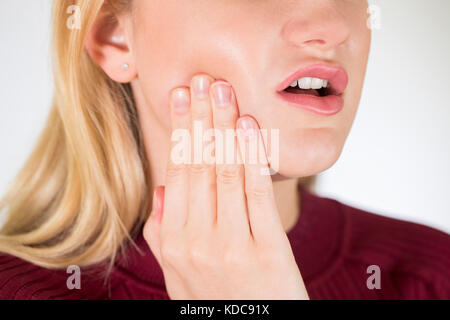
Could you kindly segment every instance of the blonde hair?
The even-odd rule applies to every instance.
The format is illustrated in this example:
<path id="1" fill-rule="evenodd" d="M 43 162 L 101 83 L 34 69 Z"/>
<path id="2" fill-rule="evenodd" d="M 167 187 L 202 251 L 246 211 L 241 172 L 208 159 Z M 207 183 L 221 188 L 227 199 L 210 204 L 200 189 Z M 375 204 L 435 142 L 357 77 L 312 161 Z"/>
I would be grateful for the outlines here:
<path id="1" fill-rule="evenodd" d="M 7 216 L 7 220 L 0 232 L 0 251 L 23 259 L 37 265 L 48 268 L 63 268 L 73 264 L 84 266 L 108 260 L 114 261 L 116 254 L 133 232 L 139 228 L 148 216 L 149 201 L 144 152 L 141 142 L 136 110 L 129 85 L 123 85 L 112 81 L 91 59 L 84 48 L 84 41 L 98 13 L 104 4 L 102 0 L 55 0 L 53 8 L 53 52 L 55 89 L 53 105 L 45 128 L 35 149 L 17 177 L 10 190 L 0 202 L 0 211 Z M 68 8 L 76 4 L 81 12 L 81 30 L 67 28 Z M 111 10 L 124 10 L 131 0 L 108 0 Z"/>
<path id="2" fill-rule="evenodd" d="M 53 105 L 45 128 L 35 149 L 16 178 L 10 190 L 0 202 L 0 213 L 8 215 L 6 222 L 0 231 L 0 251 L 46 268 L 65 268 L 70 265 L 85 266 L 107 261 L 112 265 L 118 252 L 147 219 L 151 202 L 147 165 L 138 122 L 138 116 L 130 86 L 114 82 L 94 63 L 84 48 L 85 39 L 101 8 L 105 5 L 105 12 L 110 12 L 113 20 L 115 15 L 130 9 L 130 0 L 73 0 L 54 0 L 53 13 L 53 51 L 55 91 Z M 76 4 L 81 12 L 81 29 L 71 29 L 67 27 L 68 8 Z M 307 178 L 299 181 L 304 186 L 309 186 L 314 178 Z"/>

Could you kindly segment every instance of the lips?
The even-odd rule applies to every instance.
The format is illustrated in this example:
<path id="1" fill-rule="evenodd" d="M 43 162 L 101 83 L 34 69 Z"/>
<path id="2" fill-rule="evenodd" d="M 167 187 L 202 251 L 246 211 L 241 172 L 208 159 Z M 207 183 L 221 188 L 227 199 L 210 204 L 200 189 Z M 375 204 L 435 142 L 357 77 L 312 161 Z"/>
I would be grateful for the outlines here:
<path id="1" fill-rule="evenodd" d="M 344 103 L 343 94 L 348 84 L 348 77 L 347 73 L 343 68 L 321 64 L 314 64 L 299 70 L 284 80 L 277 88 L 277 93 L 281 99 L 287 102 L 291 105 L 316 114 L 324 116 L 331 116 L 337 114 L 343 109 Z M 320 89 L 302 89 L 298 87 L 293 88 L 291 85 L 300 79 L 303 85 L 305 78 L 314 78 L 328 81 L 328 87 Z"/>

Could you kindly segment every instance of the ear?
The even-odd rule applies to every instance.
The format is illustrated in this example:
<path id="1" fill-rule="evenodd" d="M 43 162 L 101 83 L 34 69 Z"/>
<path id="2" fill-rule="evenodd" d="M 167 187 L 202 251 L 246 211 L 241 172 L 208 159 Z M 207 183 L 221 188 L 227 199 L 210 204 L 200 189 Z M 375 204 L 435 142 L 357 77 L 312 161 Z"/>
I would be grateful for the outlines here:
<path id="1" fill-rule="evenodd" d="M 129 19 L 128 15 L 116 16 L 104 6 L 103 6 L 86 38 L 85 47 L 94 62 L 96 62 L 111 79 L 120 83 L 126 83 L 130 82 L 137 77 L 137 74 L 126 27 L 129 25 L 127 19 Z"/>

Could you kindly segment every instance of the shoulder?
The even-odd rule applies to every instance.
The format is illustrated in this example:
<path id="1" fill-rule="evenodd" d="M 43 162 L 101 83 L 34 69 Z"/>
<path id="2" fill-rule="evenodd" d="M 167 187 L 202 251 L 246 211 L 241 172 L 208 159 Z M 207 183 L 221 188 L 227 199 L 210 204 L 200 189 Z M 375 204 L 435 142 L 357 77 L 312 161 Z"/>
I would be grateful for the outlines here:
<path id="1" fill-rule="evenodd" d="M 355 251 L 359 248 L 371 249 L 370 252 L 385 252 L 387 257 L 389 251 L 392 257 L 396 257 L 395 260 L 422 262 L 427 265 L 430 264 L 437 267 L 442 264 L 448 264 L 450 255 L 450 235 L 442 231 L 420 224 L 387 217 L 372 213 L 363 210 L 338 203 L 343 216 L 348 226 L 347 241 Z"/>
<path id="2" fill-rule="evenodd" d="M 6 254 L 0 253 L 0 300 L 28 300 L 33 299 L 40 300 L 63 299 L 75 299 L 104 298 L 105 292 L 101 290 L 103 282 L 96 274 L 89 272 L 87 276 L 85 270 L 83 270 L 83 284 L 87 284 L 88 290 L 73 290 L 72 285 L 73 281 L 71 280 L 76 271 L 73 269 L 47 269 L 23 260 Z"/>
<path id="3" fill-rule="evenodd" d="M 129 299 L 161 299 L 166 300 L 168 297 L 163 286 L 163 274 L 159 275 L 159 270 L 155 270 L 149 255 L 144 255 L 130 245 L 129 250 L 123 251 L 111 270 L 108 262 L 83 267 L 71 266 L 60 269 L 49 269 L 38 266 L 14 256 L 7 255 L 0 252 L 0 300 L 90 300 Z M 141 267 L 146 264 L 152 271 Z"/>
<path id="4" fill-rule="evenodd" d="M 303 272 L 310 281 L 310 288 L 317 288 L 316 297 L 323 298 L 337 297 L 355 299 L 450 299 L 450 235 L 436 229 L 415 223 L 387 217 L 356 208 L 335 200 L 318 196 L 302 189 L 302 210 L 300 222 L 295 231 L 295 238 L 292 243 L 299 253 L 299 262 L 303 264 Z M 367 281 L 375 268 L 381 275 L 381 290 L 368 290 Z"/>
<path id="5" fill-rule="evenodd" d="M 6 254 L 0 253 L 0 299 L 20 299 L 25 298 L 24 295 L 40 278 L 46 278 L 50 275 L 45 270 L 31 264 L 16 257 L 10 256 Z"/>
<path id="6" fill-rule="evenodd" d="M 427 299 L 443 298 L 450 299 L 450 235 L 436 229 L 415 223 L 391 218 L 372 213 L 339 203 L 337 203 L 347 227 L 347 231 L 344 235 L 346 258 L 350 263 L 359 264 L 363 267 L 378 266 L 384 278 L 385 285 L 398 294 L 398 298 Z"/>

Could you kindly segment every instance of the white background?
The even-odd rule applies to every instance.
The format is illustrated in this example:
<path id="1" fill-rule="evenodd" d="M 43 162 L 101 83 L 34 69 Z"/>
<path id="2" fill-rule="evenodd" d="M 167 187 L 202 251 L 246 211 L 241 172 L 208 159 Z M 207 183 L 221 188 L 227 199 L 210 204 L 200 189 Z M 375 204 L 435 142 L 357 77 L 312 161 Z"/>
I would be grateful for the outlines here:
<path id="1" fill-rule="evenodd" d="M 450 0 L 374 0 L 381 10 L 381 30 L 374 30 L 372 51 L 367 74 L 367 80 L 357 118 L 341 159 L 334 167 L 319 177 L 317 188 L 318 193 L 370 211 L 394 217 L 423 223 L 450 233 L 450 47 Z M 27 157 L 44 125 L 51 101 L 52 88 L 49 49 L 50 27 L 50 0 L 1 0 L 0 5 L 0 66 L 0 194 L 4 193 L 7 187 Z"/>

